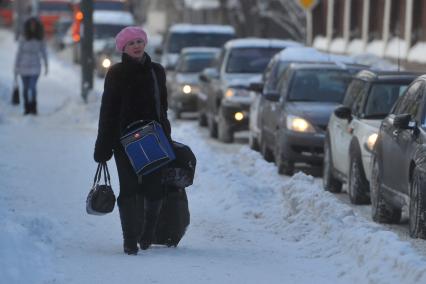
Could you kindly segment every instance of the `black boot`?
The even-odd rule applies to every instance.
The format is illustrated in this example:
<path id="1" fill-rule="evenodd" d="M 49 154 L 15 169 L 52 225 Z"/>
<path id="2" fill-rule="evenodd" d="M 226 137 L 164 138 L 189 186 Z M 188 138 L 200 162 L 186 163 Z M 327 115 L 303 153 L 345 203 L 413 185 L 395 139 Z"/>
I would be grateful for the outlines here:
<path id="1" fill-rule="evenodd" d="M 124 252 L 130 255 L 136 255 L 138 251 L 137 243 L 139 235 L 138 225 L 137 218 L 138 213 L 137 210 L 136 197 L 132 197 L 120 198 L 120 196 L 117 202 L 119 209 L 121 223 L 123 234 L 123 240 L 124 240 L 123 244 Z"/>
<path id="2" fill-rule="evenodd" d="M 148 249 L 151 245 L 153 241 L 156 227 L 158 218 L 161 208 L 163 202 L 161 199 L 152 201 L 145 198 L 144 201 L 144 218 L 142 234 L 139 243 L 141 249 L 144 250 Z"/>
<path id="3" fill-rule="evenodd" d="M 31 107 L 31 112 L 33 115 L 37 115 L 37 105 L 36 101 L 33 101 Z"/>
<path id="4" fill-rule="evenodd" d="M 30 113 L 31 113 L 30 108 L 31 110 L 30 105 L 29 103 L 25 103 L 24 106 L 24 115 L 26 115 Z"/>

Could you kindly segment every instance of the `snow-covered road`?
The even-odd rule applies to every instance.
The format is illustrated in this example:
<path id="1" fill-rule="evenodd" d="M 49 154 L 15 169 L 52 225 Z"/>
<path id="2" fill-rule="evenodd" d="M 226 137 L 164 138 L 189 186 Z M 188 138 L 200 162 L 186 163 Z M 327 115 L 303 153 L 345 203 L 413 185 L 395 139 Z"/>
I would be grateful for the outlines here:
<path id="1" fill-rule="evenodd" d="M 88 104 L 83 104 L 79 96 L 79 78 L 78 69 L 51 56 L 51 74 L 40 79 L 39 90 L 40 116 L 22 116 L 22 107 L 11 107 L 9 101 L 15 45 L 8 31 L 0 30 L 0 180 L 0 283 L 300 283 L 426 283 L 426 258 L 414 250 L 412 244 L 385 227 L 374 223 L 330 193 L 325 192 L 314 178 L 300 173 L 291 178 L 276 175 L 276 168 L 243 144 L 225 145 L 209 139 L 206 131 L 198 128 L 196 122 L 191 120 L 172 121 L 172 136 L 176 140 L 190 145 L 198 159 L 195 183 L 188 190 L 191 215 L 191 224 L 178 249 L 156 246 L 133 257 L 122 254 L 121 232 L 117 210 L 106 216 L 90 216 L 85 213 L 85 198 L 90 187 L 96 166 L 91 157 L 96 135 L 99 97 L 93 94 Z M 112 160 L 110 164 L 114 189 L 118 194 L 118 181 Z M 97 93 L 101 91 L 101 84 L 97 82 Z"/>

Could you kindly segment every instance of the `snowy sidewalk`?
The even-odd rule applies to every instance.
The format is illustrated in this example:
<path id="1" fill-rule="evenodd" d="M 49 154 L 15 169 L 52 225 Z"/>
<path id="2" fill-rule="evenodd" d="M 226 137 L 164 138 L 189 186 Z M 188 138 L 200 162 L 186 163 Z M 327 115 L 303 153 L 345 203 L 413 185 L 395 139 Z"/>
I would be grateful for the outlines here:
<path id="1" fill-rule="evenodd" d="M 123 254 L 118 211 L 102 217 L 90 216 L 85 213 L 85 198 L 90 187 L 96 166 L 91 157 L 96 136 L 99 99 L 93 98 L 86 106 L 79 97 L 79 73 L 76 67 L 58 61 L 51 56 L 51 72 L 48 77 L 40 77 L 40 115 L 36 117 L 23 117 L 21 108 L 9 106 L 9 97 L 13 57 L 10 52 L 16 49 L 10 33 L 0 30 L 0 103 L 0 283 L 242 283 L 426 283 L 426 263 L 407 242 L 400 241 L 395 234 L 355 214 L 352 209 L 318 186 L 311 177 L 301 174 L 289 178 L 278 176 L 275 167 L 261 159 L 259 154 L 250 150 L 246 145 L 225 145 L 209 139 L 206 131 L 198 129 L 196 121 L 172 121 L 172 135 L 175 140 L 189 144 L 198 158 L 195 184 L 188 189 L 192 225 L 177 249 L 156 246 L 133 257 Z M 118 194 L 118 181 L 112 160 L 110 164 L 114 191 Z"/>

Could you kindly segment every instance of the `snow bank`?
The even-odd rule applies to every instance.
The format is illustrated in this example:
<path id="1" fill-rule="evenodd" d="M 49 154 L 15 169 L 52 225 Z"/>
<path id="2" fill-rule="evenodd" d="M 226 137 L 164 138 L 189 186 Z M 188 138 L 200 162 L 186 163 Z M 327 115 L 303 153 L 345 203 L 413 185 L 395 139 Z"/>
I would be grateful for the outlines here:
<path id="1" fill-rule="evenodd" d="M 395 37 L 388 41 L 386 48 L 385 55 L 386 56 L 392 58 L 406 58 L 407 54 L 406 55 L 407 48 L 407 44 L 405 40 Z"/>
<path id="2" fill-rule="evenodd" d="M 426 63 L 426 42 L 418 42 L 411 48 L 408 54 L 408 61 L 413 62 Z"/>
<path id="3" fill-rule="evenodd" d="M 347 52 L 350 54 L 356 54 L 363 53 L 364 51 L 364 43 L 362 39 L 353 39 L 348 45 Z"/>
<path id="4" fill-rule="evenodd" d="M 384 53 L 385 46 L 385 42 L 382 40 L 373 40 L 367 44 L 366 51 L 367 53 L 371 53 L 381 57 L 383 57 Z"/>
<path id="5" fill-rule="evenodd" d="M 325 255 L 331 258 L 344 254 L 351 254 L 356 261 L 358 267 L 354 267 L 352 263 L 340 263 L 339 273 L 343 275 L 356 269 L 358 278 L 364 283 L 426 283 L 426 264 L 425 259 L 417 255 L 409 244 L 399 240 L 395 233 L 386 230 L 381 226 L 366 220 L 359 216 L 348 206 L 338 202 L 334 196 L 324 191 L 319 185 L 315 183 L 313 178 L 299 173 L 292 177 L 281 189 L 284 197 L 287 225 L 287 230 L 292 238 L 305 244 L 316 243 L 319 237 L 327 239 L 323 246 L 316 251 L 314 257 Z"/>
<path id="6" fill-rule="evenodd" d="M 8 204 L 3 195 L 0 195 L 0 226 L 1 230 L 0 239 L 0 274 L 2 283 L 46 283 L 58 278 L 54 273 L 52 261 L 53 249 L 51 236 L 54 230 L 53 222 L 48 218 L 42 216 L 38 213 L 33 216 L 26 216 L 19 212 L 20 210 Z"/>
<path id="7" fill-rule="evenodd" d="M 329 43 L 327 38 L 322 36 L 316 36 L 314 39 L 313 43 L 313 47 L 317 48 L 319 50 L 324 51 L 328 51 L 328 43 Z"/>
<path id="8" fill-rule="evenodd" d="M 343 38 L 337 38 L 333 39 L 330 45 L 330 50 L 328 50 L 332 53 L 337 53 L 342 54 L 346 52 L 347 45 L 347 41 Z"/>

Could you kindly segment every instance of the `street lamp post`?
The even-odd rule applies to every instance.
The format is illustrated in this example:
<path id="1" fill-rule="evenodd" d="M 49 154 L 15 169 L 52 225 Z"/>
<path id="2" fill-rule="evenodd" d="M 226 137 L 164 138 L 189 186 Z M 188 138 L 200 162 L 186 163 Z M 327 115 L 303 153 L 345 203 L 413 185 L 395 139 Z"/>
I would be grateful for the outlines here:
<path id="1" fill-rule="evenodd" d="M 81 0 L 81 9 L 83 13 L 83 23 L 81 31 L 81 55 L 82 77 L 81 92 L 83 100 L 87 103 L 87 99 L 89 92 L 93 87 L 93 72 L 94 68 L 93 47 L 93 0 Z"/>

